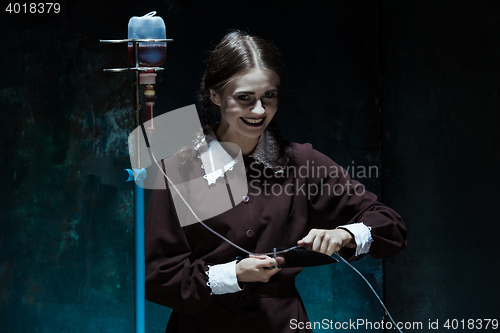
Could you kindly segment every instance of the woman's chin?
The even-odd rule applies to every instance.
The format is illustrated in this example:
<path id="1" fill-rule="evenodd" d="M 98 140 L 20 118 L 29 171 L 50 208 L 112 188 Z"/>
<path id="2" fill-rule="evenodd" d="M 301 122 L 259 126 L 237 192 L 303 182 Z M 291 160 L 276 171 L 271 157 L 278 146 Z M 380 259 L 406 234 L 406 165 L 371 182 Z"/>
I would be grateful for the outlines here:
<path id="1" fill-rule="evenodd" d="M 250 129 L 246 128 L 240 128 L 240 130 L 238 132 L 248 138 L 253 139 L 258 139 L 262 134 L 265 130 L 266 127 L 260 127 L 258 128 L 254 128 Z"/>

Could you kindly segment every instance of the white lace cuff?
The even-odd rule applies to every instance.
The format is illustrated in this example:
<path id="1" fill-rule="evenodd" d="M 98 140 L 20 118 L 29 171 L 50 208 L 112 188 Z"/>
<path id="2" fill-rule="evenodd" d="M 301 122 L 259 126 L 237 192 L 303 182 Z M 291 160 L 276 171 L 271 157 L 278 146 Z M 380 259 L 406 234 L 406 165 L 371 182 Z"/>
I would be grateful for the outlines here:
<path id="1" fill-rule="evenodd" d="M 237 292 L 242 290 L 238 284 L 236 273 L 236 266 L 237 260 L 228 263 L 209 266 L 209 270 L 205 272 L 208 276 L 209 280 L 208 280 L 207 284 L 211 289 L 213 294 L 218 295 Z"/>
<path id="2" fill-rule="evenodd" d="M 358 256 L 362 254 L 368 253 L 373 239 L 371 235 L 371 227 L 366 226 L 363 222 L 357 223 L 340 226 L 337 228 L 343 228 L 349 230 L 353 234 L 355 238 L 356 246 L 355 256 Z"/>

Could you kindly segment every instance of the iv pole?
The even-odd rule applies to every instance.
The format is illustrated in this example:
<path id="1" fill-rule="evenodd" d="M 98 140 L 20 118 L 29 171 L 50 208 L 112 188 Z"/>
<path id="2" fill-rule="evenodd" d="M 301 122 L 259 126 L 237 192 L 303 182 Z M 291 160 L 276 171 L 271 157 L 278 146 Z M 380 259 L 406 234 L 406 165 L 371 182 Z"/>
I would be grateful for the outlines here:
<path id="1" fill-rule="evenodd" d="M 142 185 L 146 176 L 146 170 L 141 166 L 140 159 L 140 137 L 136 136 L 135 141 L 136 161 L 137 169 L 124 169 L 125 181 L 134 181 L 134 219 L 135 251 L 135 333 L 145 333 L 145 288 L 144 284 L 145 278 L 144 229 L 144 189 Z M 139 67 L 139 42 L 143 43 L 160 42 L 172 42 L 174 39 L 123 39 L 121 40 L 100 40 L 101 43 L 109 44 L 126 43 L 133 43 L 134 59 L 135 67 L 130 68 L 102 69 L 106 72 L 123 72 L 134 71 L 134 96 L 135 118 L 135 128 L 141 126 L 141 110 L 140 87 L 141 81 L 140 72 L 155 72 L 164 70 L 160 67 Z M 151 119 L 155 117 L 152 113 Z M 152 132 L 152 128 L 147 130 Z"/>

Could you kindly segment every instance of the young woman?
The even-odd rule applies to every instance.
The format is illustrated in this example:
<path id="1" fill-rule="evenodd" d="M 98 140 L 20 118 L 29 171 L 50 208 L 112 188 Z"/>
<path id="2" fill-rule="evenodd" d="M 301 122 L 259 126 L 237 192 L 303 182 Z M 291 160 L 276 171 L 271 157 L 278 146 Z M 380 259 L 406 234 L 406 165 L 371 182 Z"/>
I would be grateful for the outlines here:
<path id="1" fill-rule="evenodd" d="M 247 175 L 249 193 L 233 208 L 204 222 L 228 239 L 252 253 L 266 253 L 275 248 L 287 248 L 297 245 L 330 255 L 337 250 L 347 260 L 356 260 L 368 253 L 375 258 L 387 258 L 406 248 L 406 228 L 399 215 L 393 210 L 378 202 L 374 194 L 367 192 L 332 160 L 312 148 L 310 144 L 291 143 L 282 139 L 276 121 L 280 92 L 284 82 L 283 69 L 279 53 L 273 45 L 257 37 L 234 31 L 225 36 L 209 57 L 201 88 L 203 128 L 209 146 L 218 141 L 235 143 L 241 148 Z M 153 191 L 146 216 L 146 299 L 173 309 L 166 332 L 252 332 L 311 332 L 290 323 L 308 321 L 307 315 L 294 283 L 295 276 L 300 273 L 301 268 L 268 269 L 275 265 L 273 257 L 253 255 L 238 262 L 235 258 L 244 254 L 206 229 L 199 223 L 181 227 L 174 206 L 170 189 Z M 202 172 L 203 154 L 192 149 L 193 161 Z M 220 115 L 220 123 L 212 124 L 211 115 L 214 111 Z M 232 168 L 227 168 L 228 175 Z"/>

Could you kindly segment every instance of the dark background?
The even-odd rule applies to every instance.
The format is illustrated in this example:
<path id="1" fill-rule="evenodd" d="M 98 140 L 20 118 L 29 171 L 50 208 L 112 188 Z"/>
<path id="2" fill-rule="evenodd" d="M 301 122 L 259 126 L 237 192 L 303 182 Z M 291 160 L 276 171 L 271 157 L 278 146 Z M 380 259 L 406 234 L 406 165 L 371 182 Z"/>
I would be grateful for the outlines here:
<path id="1" fill-rule="evenodd" d="M 418 322 L 439 321 L 441 332 L 446 319 L 500 318 L 498 246 L 500 127 L 500 1 L 309 1 L 157 1 L 91 1 L 61 1 L 61 14 L 10 14 L 1 9 L 2 49 L 1 53 L 0 107 L 2 119 L 0 168 L 3 176 L 0 206 L 0 324 L 3 332 L 133 332 L 133 205 L 132 184 L 123 182 L 120 172 L 130 166 L 126 141 L 134 126 L 132 74 L 103 73 L 101 69 L 128 66 L 125 46 L 99 44 L 99 39 L 126 39 L 128 19 L 155 10 L 166 21 L 168 37 L 175 39 L 168 47 L 165 71 L 159 74 L 156 87 L 158 114 L 194 103 L 207 53 L 229 29 L 242 29 L 275 42 L 284 55 L 288 81 L 277 115 L 283 136 L 291 141 L 308 142 L 343 166 L 377 166 L 380 174 L 361 181 L 384 202 L 402 214 L 409 231 L 409 248 L 393 258 L 381 262 L 366 257 L 355 264 L 383 296 L 396 322 Z M 311 320 L 383 320 L 383 312 L 366 285 L 347 266 L 341 264 L 305 270 L 297 281 Z M 168 318 L 169 309 L 147 303 L 147 332 L 163 332 Z"/>

